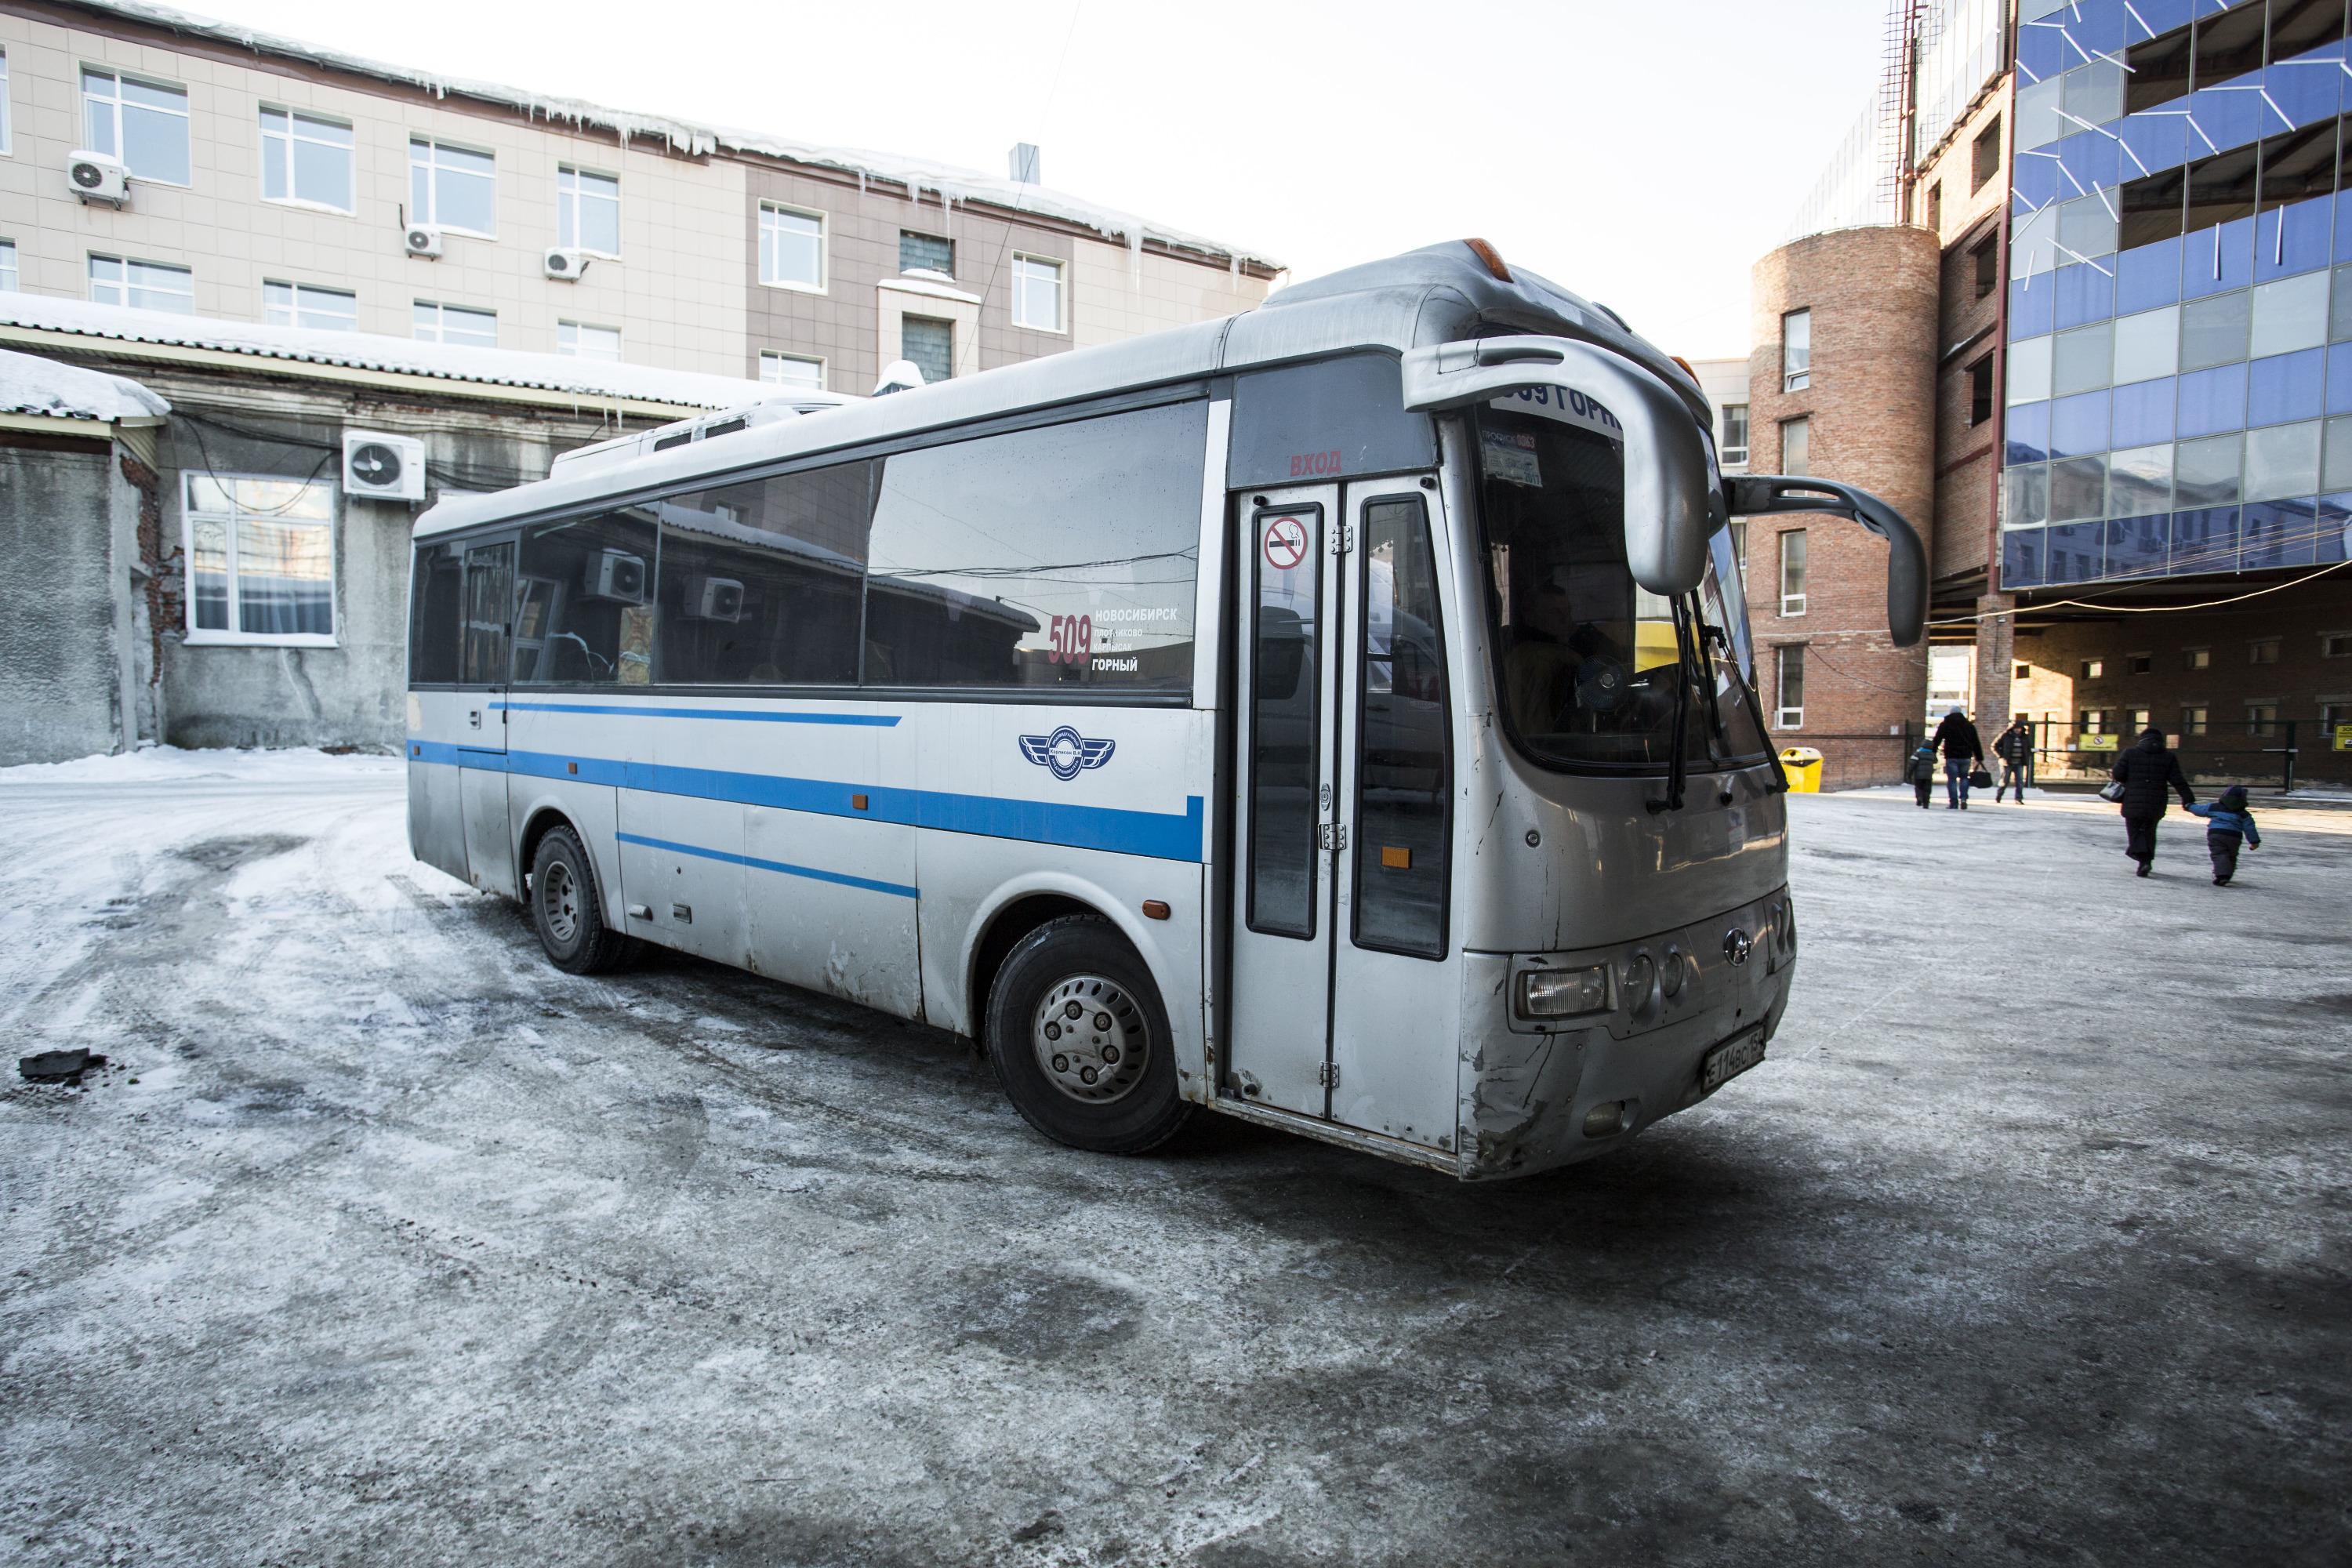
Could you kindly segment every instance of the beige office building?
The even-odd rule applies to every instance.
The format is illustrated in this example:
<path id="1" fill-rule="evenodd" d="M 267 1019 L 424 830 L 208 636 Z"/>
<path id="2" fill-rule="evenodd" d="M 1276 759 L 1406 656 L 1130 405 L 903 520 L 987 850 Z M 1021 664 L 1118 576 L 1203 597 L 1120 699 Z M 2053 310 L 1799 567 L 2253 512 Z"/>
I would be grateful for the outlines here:
<path id="1" fill-rule="evenodd" d="M 0 288 L 206 316 L 585 356 L 864 395 L 892 360 L 913 360 L 932 380 L 1251 308 L 1280 272 L 1269 258 L 1120 215 L 1034 183 L 734 133 L 485 84 L 429 81 L 401 69 L 211 23 L 165 25 L 146 8 L 62 0 L 0 0 Z"/>

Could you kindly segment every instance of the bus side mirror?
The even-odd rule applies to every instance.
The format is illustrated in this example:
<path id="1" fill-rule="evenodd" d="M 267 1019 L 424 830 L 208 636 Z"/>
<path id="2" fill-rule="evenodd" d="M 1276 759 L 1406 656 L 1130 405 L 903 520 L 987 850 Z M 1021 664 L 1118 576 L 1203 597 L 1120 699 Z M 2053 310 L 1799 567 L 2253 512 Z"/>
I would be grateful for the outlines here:
<path id="1" fill-rule="evenodd" d="M 1897 647 L 1916 647 L 1924 634 L 1928 601 L 1927 570 L 1925 548 L 1916 531 L 1896 510 L 1877 497 L 1851 485 L 1807 477 L 1749 475 L 1725 478 L 1724 488 L 1729 512 L 1733 517 L 1784 513 L 1823 513 L 1847 517 L 1888 542 L 1887 619 L 1891 638 Z"/>
<path id="2" fill-rule="evenodd" d="M 1643 589 L 1673 599 L 1698 587 L 1705 571 L 1714 486 L 1711 456 L 1703 426 L 1679 395 L 1648 369 L 1608 349 L 1572 339 L 1528 335 L 1465 341 L 1408 351 L 1402 361 L 1404 404 L 1411 412 L 1433 412 L 1498 401 L 1515 411 L 1543 416 L 1549 413 L 1586 428 L 1622 432 L 1624 450 L 1624 542 L 1630 573 Z"/>

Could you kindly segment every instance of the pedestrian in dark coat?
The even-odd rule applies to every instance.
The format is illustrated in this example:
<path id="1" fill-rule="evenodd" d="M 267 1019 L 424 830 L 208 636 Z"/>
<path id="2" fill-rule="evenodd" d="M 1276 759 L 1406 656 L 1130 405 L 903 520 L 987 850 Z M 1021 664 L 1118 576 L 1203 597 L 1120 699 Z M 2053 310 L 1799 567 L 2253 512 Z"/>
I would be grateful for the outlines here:
<path id="1" fill-rule="evenodd" d="M 2030 781 L 2034 747 L 2034 737 L 2028 719 L 2021 713 L 1995 742 L 1995 752 L 2003 765 L 2000 783 L 1996 792 L 1996 804 L 2000 803 L 2004 792 L 2014 786 L 2018 802 L 2021 805 L 2025 787 Z"/>
<path id="2" fill-rule="evenodd" d="M 1971 771 L 1981 764 L 1985 752 L 1978 731 L 1958 705 L 1951 708 L 1935 733 L 1933 743 L 1944 753 L 1948 809 L 1966 810 Z"/>
<path id="3" fill-rule="evenodd" d="M 1905 764 L 1905 779 L 1914 786 L 1916 802 L 1919 808 L 1927 809 L 1930 805 L 1936 769 L 1936 750 L 1933 741 L 1923 742 Z"/>
<path id="4" fill-rule="evenodd" d="M 2156 850 L 2158 825 L 2168 809 L 2169 793 L 2177 790 L 2184 805 L 2196 803 L 2176 754 L 2168 749 L 2163 731 L 2150 726 L 2133 747 L 2120 753 L 2110 776 L 2124 786 L 2119 806 L 2127 830 L 2126 856 L 2138 863 L 2137 876 L 2149 877 Z"/>
<path id="5" fill-rule="evenodd" d="M 2226 789 L 2214 805 L 2190 805 L 2188 810 L 2208 821 L 2207 841 L 2213 869 L 2213 881 L 2216 886 L 2228 886 L 2235 874 L 2241 846 L 2259 849 L 2261 839 L 2248 805 L 2247 791 L 2242 786 L 2232 785 Z"/>

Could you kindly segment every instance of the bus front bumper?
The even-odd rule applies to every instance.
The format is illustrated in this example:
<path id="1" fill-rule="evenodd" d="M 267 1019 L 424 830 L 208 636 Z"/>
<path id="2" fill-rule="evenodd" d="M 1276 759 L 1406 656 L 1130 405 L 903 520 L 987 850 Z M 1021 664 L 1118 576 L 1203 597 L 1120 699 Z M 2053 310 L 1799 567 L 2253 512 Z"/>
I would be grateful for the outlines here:
<path id="1" fill-rule="evenodd" d="M 1761 900 L 1680 929 L 1597 949 L 1550 954 L 1465 953 L 1464 1045 L 1458 1077 L 1457 1173 L 1467 1181 L 1518 1176 L 1585 1159 L 1621 1146 L 1647 1126 L 1707 1098 L 1770 1041 L 1785 1008 L 1797 956 L 1793 918 L 1785 887 Z M 1528 971 L 1608 967 L 1612 1005 L 1606 1012 L 1557 1024 L 1528 1020 L 1514 1005 Z M 1680 966 L 1684 976 L 1672 997 L 1654 979 L 1666 963 Z M 1717 1051 L 1719 1077 L 1710 1084 L 1704 1073 Z"/>

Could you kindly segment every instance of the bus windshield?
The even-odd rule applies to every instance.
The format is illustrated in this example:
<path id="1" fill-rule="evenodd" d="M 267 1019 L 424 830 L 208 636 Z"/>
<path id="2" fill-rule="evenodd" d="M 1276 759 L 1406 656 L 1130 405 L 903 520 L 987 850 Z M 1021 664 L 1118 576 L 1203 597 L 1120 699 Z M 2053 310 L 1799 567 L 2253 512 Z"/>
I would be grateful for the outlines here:
<path id="1" fill-rule="evenodd" d="M 1542 766 L 1568 770 L 1655 774 L 1669 765 L 1680 708 L 1685 766 L 1718 769 L 1762 760 L 1766 743 L 1733 649 L 1746 643 L 1712 561 L 1701 588 L 1678 605 L 1635 584 L 1623 550 L 1623 445 L 1612 434 L 1547 417 L 1489 407 L 1476 416 L 1479 487 L 1496 681 L 1506 732 L 1520 752 Z"/>

